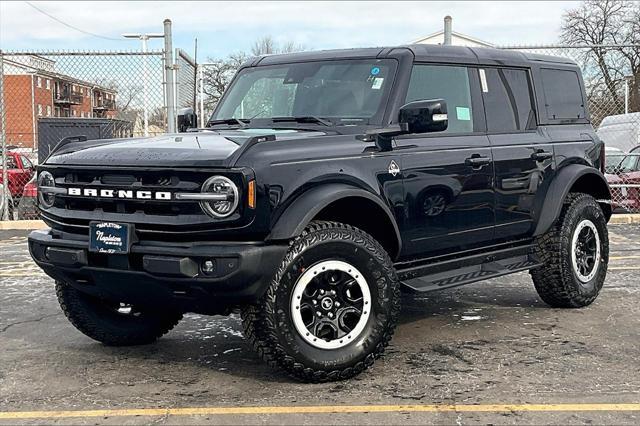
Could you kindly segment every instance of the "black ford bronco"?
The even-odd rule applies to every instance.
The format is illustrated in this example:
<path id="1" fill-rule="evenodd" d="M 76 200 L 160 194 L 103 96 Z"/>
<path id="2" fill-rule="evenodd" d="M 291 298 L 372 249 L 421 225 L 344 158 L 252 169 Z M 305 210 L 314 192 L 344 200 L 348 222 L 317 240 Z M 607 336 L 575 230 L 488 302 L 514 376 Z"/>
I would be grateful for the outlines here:
<path id="1" fill-rule="evenodd" d="M 264 56 L 243 64 L 205 128 L 150 138 L 88 141 L 79 138 L 62 141 L 38 171 L 39 201 L 42 218 L 51 228 L 29 234 L 29 249 L 34 260 L 55 282 L 59 303 L 71 323 L 87 336 L 109 345 L 148 344 L 169 331 L 188 312 L 223 316 L 239 309 L 246 337 L 265 361 L 309 382 L 349 378 L 369 367 L 389 343 L 399 314 L 401 291 L 419 293 L 457 286 L 528 269 L 539 296 L 552 307 L 575 308 L 592 304 L 602 287 L 608 266 L 607 222 L 611 214 L 609 188 L 603 175 L 604 149 L 590 123 L 582 77 L 576 64 L 566 59 L 501 50 L 443 46 L 412 45 L 399 47 L 344 50 Z"/>

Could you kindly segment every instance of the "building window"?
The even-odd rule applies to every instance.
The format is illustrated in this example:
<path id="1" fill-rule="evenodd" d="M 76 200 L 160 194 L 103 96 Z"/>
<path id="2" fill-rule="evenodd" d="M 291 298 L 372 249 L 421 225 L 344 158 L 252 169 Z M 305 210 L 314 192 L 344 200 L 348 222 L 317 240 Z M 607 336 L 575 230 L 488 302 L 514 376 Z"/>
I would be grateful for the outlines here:
<path id="1" fill-rule="evenodd" d="M 49 90 L 50 90 L 50 82 L 52 82 L 48 79 L 45 80 L 46 89 Z"/>
<path id="2" fill-rule="evenodd" d="M 42 86 L 41 82 L 41 78 L 42 77 L 38 76 L 36 78 L 36 84 L 38 88 L 41 88 Z"/>
<path id="3" fill-rule="evenodd" d="M 37 106 L 37 112 L 38 116 L 42 116 L 43 112 L 43 106 L 39 104 Z"/>
<path id="4" fill-rule="evenodd" d="M 50 117 L 52 112 L 52 109 L 50 105 L 47 105 L 47 117 Z"/>
<path id="5" fill-rule="evenodd" d="M 74 109 L 72 112 L 73 117 L 76 117 L 76 112 Z"/>

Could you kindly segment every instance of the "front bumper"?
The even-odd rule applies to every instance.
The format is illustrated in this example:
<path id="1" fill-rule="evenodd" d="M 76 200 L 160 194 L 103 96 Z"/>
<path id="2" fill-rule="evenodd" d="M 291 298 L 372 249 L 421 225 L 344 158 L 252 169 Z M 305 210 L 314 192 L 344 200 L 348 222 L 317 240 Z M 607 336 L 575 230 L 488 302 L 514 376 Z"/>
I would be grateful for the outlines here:
<path id="1" fill-rule="evenodd" d="M 221 313 L 234 306 L 254 302 L 264 294 L 287 249 L 287 245 L 270 245 L 262 243 L 216 242 L 178 243 L 140 242 L 133 244 L 128 254 L 120 255 L 88 252 L 88 238 L 50 230 L 31 231 L 28 239 L 30 253 L 35 262 L 53 279 L 65 282 L 86 293 L 111 300 L 140 305 L 208 314 Z M 213 270 L 205 272 L 202 267 L 205 261 L 213 262 Z"/>

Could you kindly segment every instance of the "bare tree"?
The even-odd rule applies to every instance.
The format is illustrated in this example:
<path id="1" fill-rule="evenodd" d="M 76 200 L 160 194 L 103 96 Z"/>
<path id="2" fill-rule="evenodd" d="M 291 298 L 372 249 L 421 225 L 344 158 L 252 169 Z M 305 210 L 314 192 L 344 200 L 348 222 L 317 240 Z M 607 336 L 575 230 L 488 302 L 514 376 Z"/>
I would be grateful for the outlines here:
<path id="1" fill-rule="evenodd" d="M 268 54 L 289 53 L 298 52 L 306 49 L 303 45 L 290 41 L 280 45 L 274 40 L 272 36 L 268 35 L 255 41 L 251 49 L 251 54 L 254 56 L 259 56 Z"/>
<path id="2" fill-rule="evenodd" d="M 584 59 L 587 78 L 600 83 L 594 90 L 594 96 L 601 98 L 609 97 L 615 107 L 611 113 L 620 113 L 624 109 L 621 93 L 622 83 L 627 75 L 633 76 L 631 83 L 630 107 L 632 111 L 640 111 L 640 47 L 640 3 L 610 0 L 586 0 L 579 7 L 567 11 L 563 18 L 561 40 L 568 44 L 586 44 L 591 46 Z M 603 45 L 616 45 L 619 47 L 603 47 Z"/>

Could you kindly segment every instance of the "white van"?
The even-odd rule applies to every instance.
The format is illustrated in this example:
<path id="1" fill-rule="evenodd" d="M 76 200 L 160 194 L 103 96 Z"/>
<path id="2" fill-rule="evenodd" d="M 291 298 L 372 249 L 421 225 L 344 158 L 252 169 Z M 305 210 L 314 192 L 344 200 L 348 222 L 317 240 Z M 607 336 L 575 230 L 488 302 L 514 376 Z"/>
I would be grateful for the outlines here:
<path id="1" fill-rule="evenodd" d="M 604 142 L 606 147 L 611 148 L 616 148 L 624 152 L 629 152 L 640 145 L 640 112 L 608 116 L 604 118 L 596 131 L 598 135 Z"/>

